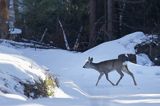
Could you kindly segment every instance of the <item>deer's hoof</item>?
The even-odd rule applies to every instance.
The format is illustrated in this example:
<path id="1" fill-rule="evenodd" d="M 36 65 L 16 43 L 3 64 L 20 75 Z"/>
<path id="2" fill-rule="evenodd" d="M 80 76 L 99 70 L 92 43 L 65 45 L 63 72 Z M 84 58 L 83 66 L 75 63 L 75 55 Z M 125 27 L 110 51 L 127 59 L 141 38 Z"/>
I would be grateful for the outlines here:
<path id="1" fill-rule="evenodd" d="M 115 86 L 118 86 L 118 84 L 117 82 Z"/>
<path id="2" fill-rule="evenodd" d="M 111 85 L 115 86 L 117 85 L 113 84 Z"/>

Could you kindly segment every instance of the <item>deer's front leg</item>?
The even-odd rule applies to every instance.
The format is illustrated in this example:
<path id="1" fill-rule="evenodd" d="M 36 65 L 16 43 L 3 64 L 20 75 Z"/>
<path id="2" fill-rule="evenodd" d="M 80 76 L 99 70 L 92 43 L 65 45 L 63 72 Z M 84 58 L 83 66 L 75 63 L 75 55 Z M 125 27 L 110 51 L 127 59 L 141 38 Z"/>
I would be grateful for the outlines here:
<path id="1" fill-rule="evenodd" d="M 100 73 L 100 74 L 96 83 L 96 87 L 97 86 L 99 81 L 103 75 L 105 73 Z"/>
<path id="2" fill-rule="evenodd" d="M 108 73 L 105 73 L 106 78 L 114 87 L 115 85 L 115 84 L 109 80 L 108 75 Z"/>

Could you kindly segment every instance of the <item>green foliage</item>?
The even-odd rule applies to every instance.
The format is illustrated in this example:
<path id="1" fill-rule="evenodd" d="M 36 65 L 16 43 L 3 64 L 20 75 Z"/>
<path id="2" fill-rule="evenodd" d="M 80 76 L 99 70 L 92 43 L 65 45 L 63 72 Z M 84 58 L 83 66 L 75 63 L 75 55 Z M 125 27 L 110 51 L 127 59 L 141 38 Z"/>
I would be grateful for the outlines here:
<path id="1" fill-rule="evenodd" d="M 26 27 L 27 31 L 26 36 L 30 35 L 34 36 L 34 39 L 39 40 L 45 28 L 48 28 L 47 35 L 48 33 L 48 38 L 46 38 L 48 42 L 55 37 L 57 36 L 55 35 L 61 35 L 61 31 L 59 31 L 60 28 L 57 20 L 59 19 L 61 20 L 66 32 L 68 36 L 72 36 L 69 38 L 73 38 L 75 40 L 78 30 L 79 32 L 80 25 L 81 27 L 83 23 L 84 25 L 84 20 L 86 20 L 86 18 L 84 18 L 87 13 L 86 8 L 86 0 L 78 1 L 80 0 L 25 0 L 24 2 L 25 8 L 24 15 L 27 28 Z M 56 36 L 53 36 L 54 35 Z"/>
<path id="2" fill-rule="evenodd" d="M 54 94 L 54 89 L 56 85 L 56 81 L 50 76 L 48 75 L 46 79 L 44 80 L 44 84 L 46 91 L 47 96 L 53 96 Z"/>
<path id="3" fill-rule="evenodd" d="M 19 28 L 23 28 L 23 38 L 25 38 L 39 41 L 43 33 L 46 28 L 48 29 L 45 37 L 44 38 L 44 43 L 53 42 L 53 45 L 57 47 L 64 48 L 64 41 L 61 29 L 59 25 L 57 20 L 60 19 L 68 39 L 69 45 L 72 48 L 74 44 L 81 26 L 83 26 L 83 30 L 80 37 L 79 44 L 82 47 L 78 50 L 85 50 L 89 48 L 87 48 L 90 34 L 90 30 L 89 30 L 92 25 L 88 22 L 93 18 L 89 19 L 90 12 L 89 10 L 92 6 L 88 4 L 90 0 L 23 0 L 22 6 L 24 11 L 20 13 L 21 15 L 16 14 L 16 22 Z M 160 34 L 159 26 L 160 28 L 160 13 L 159 15 L 160 9 L 160 0 L 138 0 L 134 1 L 130 0 L 113 0 L 114 4 L 112 7 L 113 9 L 113 34 L 114 38 L 118 38 L 130 33 L 137 31 L 142 31 L 145 33 L 149 33 Z M 96 45 L 105 41 L 107 41 L 109 36 L 107 30 L 107 9 L 107 5 L 105 2 L 107 0 L 96 0 L 96 6 L 94 7 L 96 11 L 96 18 L 94 24 L 96 28 L 95 29 L 96 34 L 95 41 Z M 22 0 L 15 0 L 16 2 Z M 18 6 L 17 9 L 18 11 Z"/>
<path id="4" fill-rule="evenodd" d="M 24 87 L 24 96 L 25 94 L 28 98 L 32 98 L 34 99 L 42 97 L 45 97 L 54 96 L 54 92 L 56 85 L 57 87 L 56 81 L 52 76 L 48 75 L 47 75 L 46 79 L 44 81 L 41 79 L 40 78 L 38 83 L 36 80 L 34 84 L 28 83 L 21 83 Z"/>
<path id="5" fill-rule="evenodd" d="M 31 32 L 35 32 L 35 34 L 39 35 L 39 34 L 41 35 L 46 27 L 48 28 L 50 27 L 54 27 L 54 23 L 55 23 L 56 17 L 54 16 L 56 11 L 57 7 L 58 6 L 54 5 L 54 0 L 27 0 L 23 1 L 25 2 L 25 18 L 26 24 L 28 28 L 29 29 L 33 31 Z M 51 26 L 52 24 L 53 26 Z M 37 35 L 36 37 L 38 37 Z"/>

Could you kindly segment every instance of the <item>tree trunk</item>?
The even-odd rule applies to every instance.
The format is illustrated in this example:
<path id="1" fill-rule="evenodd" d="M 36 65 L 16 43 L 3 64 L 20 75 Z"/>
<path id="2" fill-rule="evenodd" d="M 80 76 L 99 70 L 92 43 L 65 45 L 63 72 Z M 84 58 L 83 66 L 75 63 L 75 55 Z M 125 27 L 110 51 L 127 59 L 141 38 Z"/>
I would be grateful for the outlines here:
<path id="1" fill-rule="evenodd" d="M 14 0 L 9 0 L 9 28 L 12 29 L 14 28 L 15 18 L 15 11 L 14 4 Z"/>
<path id="2" fill-rule="evenodd" d="M 67 50 L 71 50 L 69 46 L 68 42 L 65 31 L 64 32 L 63 26 L 60 20 L 58 20 L 59 23 L 62 30 L 64 39 L 65 45 Z"/>
<path id="3" fill-rule="evenodd" d="M 125 0 L 124 0 L 120 3 L 120 7 L 119 20 L 119 30 L 120 36 L 122 34 L 122 30 L 123 28 L 122 29 L 123 23 L 124 12 L 125 10 L 126 4 Z"/>
<path id="4" fill-rule="evenodd" d="M 77 50 L 78 49 L 80 36 L 83 29 L 83 26 L 81 26 L 76 40 L 74 46 L 73 45 L 73 50 Z"/>
<path id="5" fill-rule="evenodd" d="M 107 33 L 107 0 L 104 0 L 104 41 L 107 41 L 109 37 Z"/>
<path id="6" fill-rule="evenodd" d="M 45 36 L 48 29 L 46 27 L 45 29 L 39 42 L 42 43 Z"/>
<path id="7" fill-rule="evenodd" d="M 96 20 L 96 0 L 90 0 L 89 3 L 89 22 L 90 26 L 89 24 L 90 29 L 89 42 L 88 48 L 89 47 L 90 48 L 95 46 L 96 42 L 96 28 L 95 24 Z"/>
<path id="8" fill-rule="evenodd" d="M 8 27 L 7 22 L 9 17 L 8 14 L 8 9 L 7 0 L 0 0 L 0 38 L 5 39 L 7 38 L 8 32 Z"/>
<path id="9" fill-rule="evenodd" d="M 108 12 L 107 10 L 108 14 L 107 21 L 108 25 L 107 23 L 107 29 L 109 40 L 113 40 L 113 0 L 108 0 L 107 5 L 108 5 L 107 8 Z"/>

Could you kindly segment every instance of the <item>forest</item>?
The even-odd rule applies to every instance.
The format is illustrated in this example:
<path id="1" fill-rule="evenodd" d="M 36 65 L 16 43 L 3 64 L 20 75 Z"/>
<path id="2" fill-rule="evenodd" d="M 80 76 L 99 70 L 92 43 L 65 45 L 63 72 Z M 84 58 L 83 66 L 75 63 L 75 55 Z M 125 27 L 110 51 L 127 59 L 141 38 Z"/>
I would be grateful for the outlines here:
<path id="1" fill-rule="evenodd" d="M 24 39 L 31 40 L 38 42 L 42 42 L 58 48 L 61 48 L 69 50 L 80 51 L 84 51 L 95 46 L 104 42 L 113 40 L 121 37 L 127 34 L 137 31 L 141 31 L 147 34 L 154 34 L 159 35 L 160 31 L 159 29 L 160 25 L 160 0 L 0 0 L 0 28 L 1 38 L 8 39 L 12 39 L 18 41 L 24 41 Z M 18 34 L 18 36 L 11 33 L 9 31 L 15 28 L 22 29 L 22 33 Z"/>

